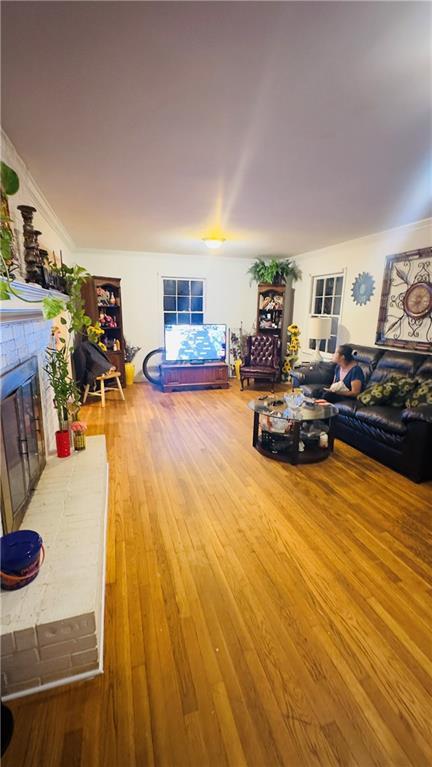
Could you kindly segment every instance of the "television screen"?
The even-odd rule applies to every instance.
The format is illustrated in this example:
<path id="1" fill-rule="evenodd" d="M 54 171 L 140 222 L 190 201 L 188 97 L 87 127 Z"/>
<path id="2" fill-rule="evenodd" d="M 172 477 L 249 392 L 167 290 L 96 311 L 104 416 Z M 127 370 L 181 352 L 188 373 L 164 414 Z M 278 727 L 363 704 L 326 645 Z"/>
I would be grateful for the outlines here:
<path id="1" fill-rule="evenodd" d="M 203 361 L 225 361 L 226 351 L 226 326 L 217 324 L 205 324 L 201 325 L 165 325 L 165 352 L 167 361 Z"/>

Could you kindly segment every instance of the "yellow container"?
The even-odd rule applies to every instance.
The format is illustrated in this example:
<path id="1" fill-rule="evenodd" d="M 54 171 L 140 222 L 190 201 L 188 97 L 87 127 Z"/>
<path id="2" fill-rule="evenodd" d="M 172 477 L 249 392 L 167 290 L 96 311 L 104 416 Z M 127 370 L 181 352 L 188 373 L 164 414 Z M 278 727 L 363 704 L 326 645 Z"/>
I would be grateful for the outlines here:
<path id="1" fill-rule="evenodd" d="M 235 376 L 237 380 L 240 380 L 240 367 L 242 366 L 242 362 L 240 359 L 236 359 L 234 363 L 235 372 Z"/>
<path id="2" fill-rule="evenodd" d="M 131 385 L 134 383 L 135 373 L 135 366 L 133 363 L 129 362 L 125 362 L 125 371 L 126 385 Z"/>

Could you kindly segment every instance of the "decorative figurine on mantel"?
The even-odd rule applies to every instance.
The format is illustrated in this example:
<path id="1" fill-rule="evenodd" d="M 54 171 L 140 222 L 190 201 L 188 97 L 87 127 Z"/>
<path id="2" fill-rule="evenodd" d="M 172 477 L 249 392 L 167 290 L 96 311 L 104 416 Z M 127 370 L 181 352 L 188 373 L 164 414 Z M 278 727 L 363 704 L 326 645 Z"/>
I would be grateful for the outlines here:
<path id="1" fill-rule="evenodd" d="M 20 210 L 24 224 L 23 228 L 25 255 L 26 274 L 25 275 L 26 282 L 35 283 L 43 286 L 44 280 L 41 261 L 39 253 L 38 241 L 39 231 L 35 231 L 33 227 L 33 215 L 37 209 L 28 205 L 19 205 L 18 208 Z"/>

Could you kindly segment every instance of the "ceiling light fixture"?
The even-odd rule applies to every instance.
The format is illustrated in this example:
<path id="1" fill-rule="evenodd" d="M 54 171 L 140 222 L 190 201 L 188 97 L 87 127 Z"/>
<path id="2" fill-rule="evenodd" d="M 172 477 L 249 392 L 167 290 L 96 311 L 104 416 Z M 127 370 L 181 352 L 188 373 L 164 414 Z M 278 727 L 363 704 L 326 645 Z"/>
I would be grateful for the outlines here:
<path id="1" fill-rule="evenodd" d="M 220 248 L 225 241 L 225 238 L 222 238 L 211 237 L 207 238 L 203 238 L 203 241 L 208 248 L 211 249 L 216 249 Z"/>

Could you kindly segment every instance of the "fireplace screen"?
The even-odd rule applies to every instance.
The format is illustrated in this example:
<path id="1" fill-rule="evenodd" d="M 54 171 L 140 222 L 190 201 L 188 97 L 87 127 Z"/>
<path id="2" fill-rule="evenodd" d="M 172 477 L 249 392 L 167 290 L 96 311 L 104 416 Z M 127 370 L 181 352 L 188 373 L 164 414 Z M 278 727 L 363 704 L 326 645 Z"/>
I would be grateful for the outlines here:
<path id="1" fill-rule="evenodd" d="M 2 441 L 1 470 L 1 508 L 4 533 L 17 529 L 20 525 L 33 490 L 45 465 L 45 455 L 37 362 L 37 358 L 33 358 L 2 376 L 0 380 L 1 392 L 1 437 Z"/>

